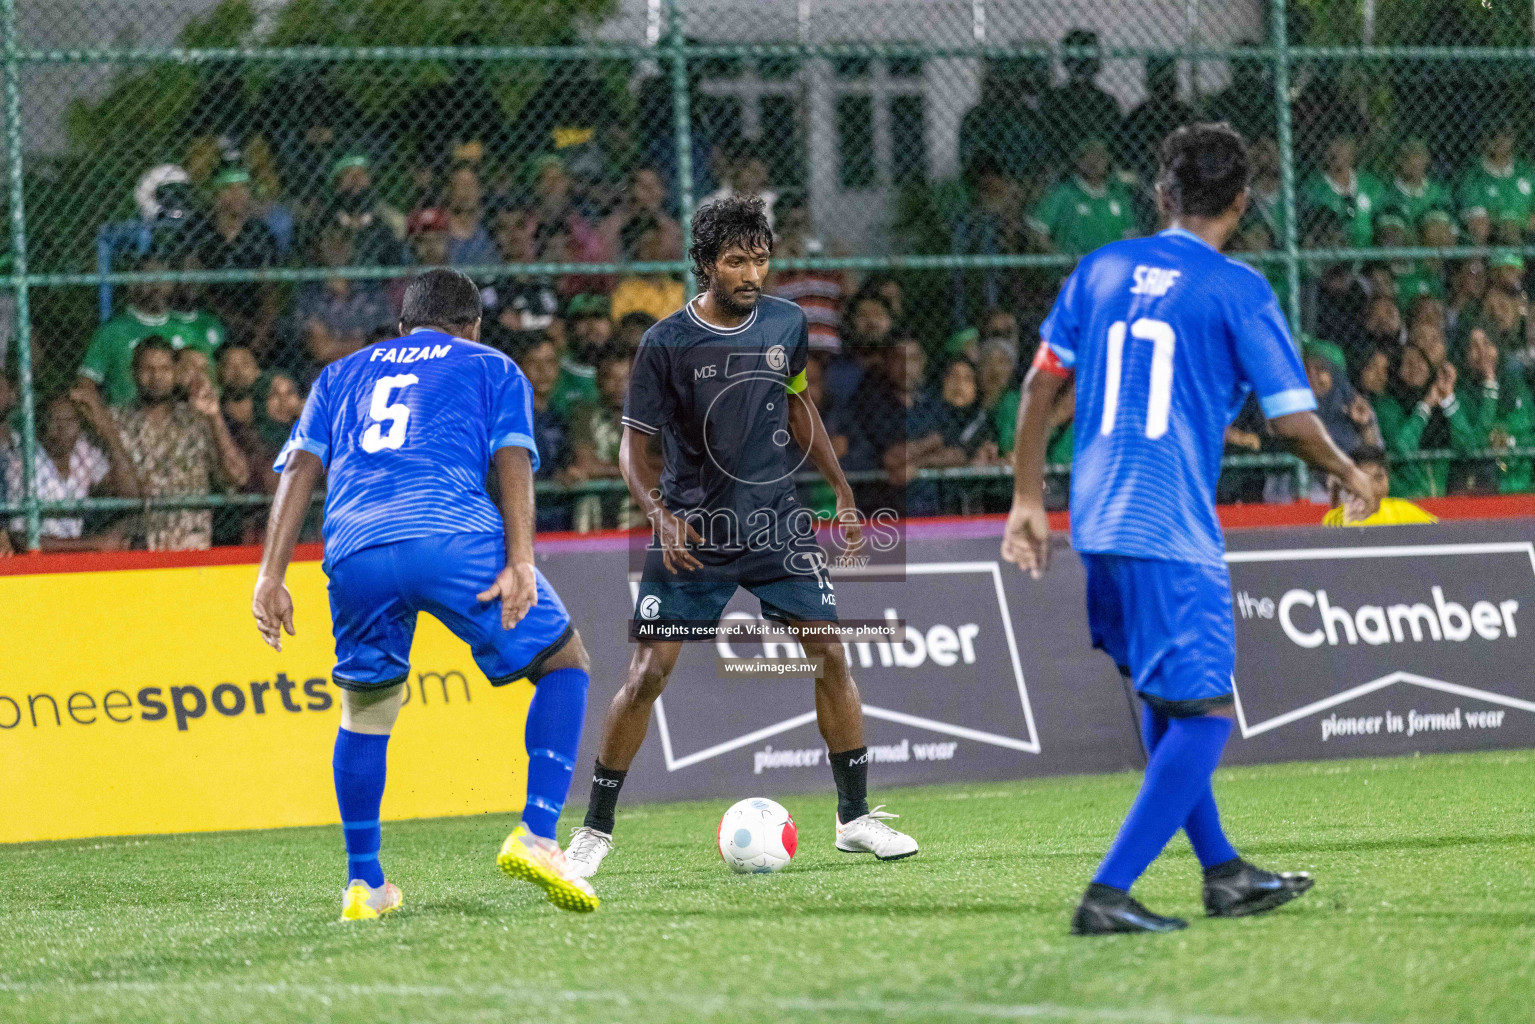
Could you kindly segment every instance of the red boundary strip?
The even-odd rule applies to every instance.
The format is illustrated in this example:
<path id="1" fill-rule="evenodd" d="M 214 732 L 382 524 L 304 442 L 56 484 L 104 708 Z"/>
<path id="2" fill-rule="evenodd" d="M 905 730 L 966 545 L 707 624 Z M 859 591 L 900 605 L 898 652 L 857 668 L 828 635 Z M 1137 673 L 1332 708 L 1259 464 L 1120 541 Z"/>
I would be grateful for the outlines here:
<path id="1" fill-rule="evenodd" d="M 201 551 L 22 554 L 0 560 L 0 576 L 258 564 L 262 549 L 252 546 L 230 546 Z M 1535 495 L 1509 495 L 1503 496 L 1449 497 L 1420 500 L 1417 504 L 1444 520 L 1466 520 L 1535 517 Z M 1222 526 L 1229 529 L 1306 526 L 1319 526 L 1324 510 L 1320 505 L 1300 502 L 1285 504 L 1222 505 L 1217 509 Z M 628 531 L 611 530 L 587 533 L 557 532 L 539 534 L 539 541 L 584 540 L 625 537 Z M 948 516 L 909 520 L 915 526 L 1005 520 L 1003 515 Z M 319 561 L 323 555 L 320 544 L 308 544 L 297 547 L 293 561 Z M 1051 529 L 1064 530 L 1070 525 L 1066 512 L 1050 514 Z"/>

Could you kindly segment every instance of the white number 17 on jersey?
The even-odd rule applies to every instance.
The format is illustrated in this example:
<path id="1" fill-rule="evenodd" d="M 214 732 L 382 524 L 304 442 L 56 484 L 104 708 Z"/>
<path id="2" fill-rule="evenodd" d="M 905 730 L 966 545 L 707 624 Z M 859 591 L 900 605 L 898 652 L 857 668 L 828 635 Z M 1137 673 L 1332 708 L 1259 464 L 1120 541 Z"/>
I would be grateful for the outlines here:
<path id="1" fill-rule="evenodd" d="M 370 418 L 374 421 L 364 433 L 361 443 L 364 452 L 375 453 L 385 449 L 398 449 L 403 445 L 411 411 L 403 402 L 390 402 L 392 392 L 403 389 L 418 382 L 419 378 L 415 373 L 383 377 L 376 382 L 371 399 Z M 382 426 L 386 421 L 389 426 L 386 434 Z"/>
<path id="2" fill-rule="evenodd" d="M 1139 340 L 1150 341 L 1153 345 L 1145 435 L 1149 439 L 1161 438 L 1168 431 L 1176 338 L 1172 326 L 1163 321 L 1141 317 L 1128 326 L 1129 337 Z M 1106 436 L 1112 433 L 1117 415 L 1127 329 L 1125 321 L 1117 321 L 1110 326 L 1108 333 L 1107 376 L 1100 434 Z"/>

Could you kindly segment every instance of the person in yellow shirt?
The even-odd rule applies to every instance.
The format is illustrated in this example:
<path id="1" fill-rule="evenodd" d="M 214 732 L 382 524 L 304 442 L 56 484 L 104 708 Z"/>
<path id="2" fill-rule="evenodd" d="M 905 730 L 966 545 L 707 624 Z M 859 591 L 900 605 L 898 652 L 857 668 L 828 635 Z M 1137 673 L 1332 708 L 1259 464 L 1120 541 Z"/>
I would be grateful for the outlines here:
<path id="1" fill-rule="evenodd" d="M 619 279 L 611 298 L 611 317 L 615 323 L 631 312 L 643 312 L 660 321 L 680 309 L 686 300 L 684 284 L 669 274 L 643 274 L 625 276 Z M 652 216 L 641 215 L 633 218 L 621 229 L 621 242 L 626 258 L 647 262 L 677 259 L 680 255 L 680 246 Z"/>
<path id="2" fill-rule="evenodd" d="M 1337 480 L 1330 481 L 1334 505 L 1324 516 L 1323 525 L 1328 527 L 1414 524 L 1438 522 L 1437 517 L 1406 500 L 1388 496 L 1390 481 L 1384 450 L 1376 446 L 1361 446 L 1351 453 L 1352 460 L 1373 479 L 1380 506 L 1378 511 L 1365 518 L 1352 518 L 1347 505 L 1340 500 L 1341 488 Z"/>

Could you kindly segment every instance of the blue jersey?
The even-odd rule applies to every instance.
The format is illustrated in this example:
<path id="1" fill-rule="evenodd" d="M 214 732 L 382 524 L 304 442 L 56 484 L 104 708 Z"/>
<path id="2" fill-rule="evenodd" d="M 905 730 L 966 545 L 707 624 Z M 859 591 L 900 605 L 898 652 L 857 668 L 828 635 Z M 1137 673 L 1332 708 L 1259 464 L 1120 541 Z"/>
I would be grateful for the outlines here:
<path id="1" fill-rule="evenodd" d="M 528 449 L 535 471 L 539 461 L 532 431 L 532 387 L 510 358 L 489 347 L 434 331 L 418 330 L 407 337 L 371 345 L 325 368 L 310 392 L 302 414 L 273 467 L 281 472 L 290 451 L 305 450 L 319 457 L 328 470 L 323 532 L 326 569 L 360 549 L 426 536 L 503 532 L 502 517 L 485 489 L 492 453 L 509 445 Z"/>
<path id="2" fill-rule="evenodd" d="M 1229 259 L 1187 231 L 1172 228 L 1150 237 L 1112 243 L 1084 257 L 1064 285 L 1040 333 L 1057 362 L 1076 373 L 1075 446 L 1071 492 L 1072 543 L 1079 551 L 1218 565 L 1223 563 L 1223 540 L 1214 507 L 1226 428 L 1254 390 L 1267 418 L 1315 409 L 1316 403 L 1272 289 L 1261 275 L 1245 264 Z"/>

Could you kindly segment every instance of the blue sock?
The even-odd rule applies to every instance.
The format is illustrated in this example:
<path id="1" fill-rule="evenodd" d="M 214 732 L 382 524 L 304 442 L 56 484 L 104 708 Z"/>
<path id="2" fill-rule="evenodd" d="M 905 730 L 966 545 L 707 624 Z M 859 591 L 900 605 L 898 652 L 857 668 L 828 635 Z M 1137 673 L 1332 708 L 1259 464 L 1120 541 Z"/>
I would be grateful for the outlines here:
<path id="1" fill-rule="evenodd" d="M 383 884 L 385 877 L 379 861 L 381 834 L 379 815 L 386 774 L 386 755 L 389 736 L 353 732 L 343 728 L 338 731 L 333 758 L 333 772 L 348 858 L 348 880 L 362 880 L 375 887 Z"/>
<path id="2" fill-rule="evenodd" d="M 526 723 L 525 740 L 529 760 L 526 802 L 521 821 L 536 835 L 555 840 L 557 823 L 571 783 L 585 714 L 589 677 L 587 671 L 577 668 L 563 668 L 551 672 L 537 680 Z"/>
<path id="3" fill-rule="evenodd" d="M 1230 719 L 1208 716 L 1171 719 L 1150 757 L 1143 785 L 1112 846 L 1094 878 L 1094 882 L 1127 891 L 1159 854 L 1201 800 L 1211 794 L 1210 781 L 1233 724 Z"/>
<path id="4" fill-rule="evenodd" d="M 1167 715 L 1146 704 L 1142 709 L 1141 733 L 1147 756 L 1148 762 L 1166 732 L 1170 720 Z"/>
<path id="5" fill-rule="evenodd" d="M 1211 788 L 1207 785 L 1204 793 L 1195 805 L 1184 824 L 1184 828 L 1202 868 L 1206 869 L 1237 858 L 1239 854 L 1229 841 L 1222 828 L 1218 809 Z"/>
<path id="6" fill-rule="evenodd" d="M 1225 835 L 1220 823 L 1219 812 L 1211 790 L 1208 786 L 1205 792 L 1195 804 L 1183 826 L 1202 868 L 1206 869 L 1231 860 L 1239 856 Z M 1166 732 L 1170 719 L 1148 705 L 1143 708 L 1142 735 L 1149 758 Z"/>

